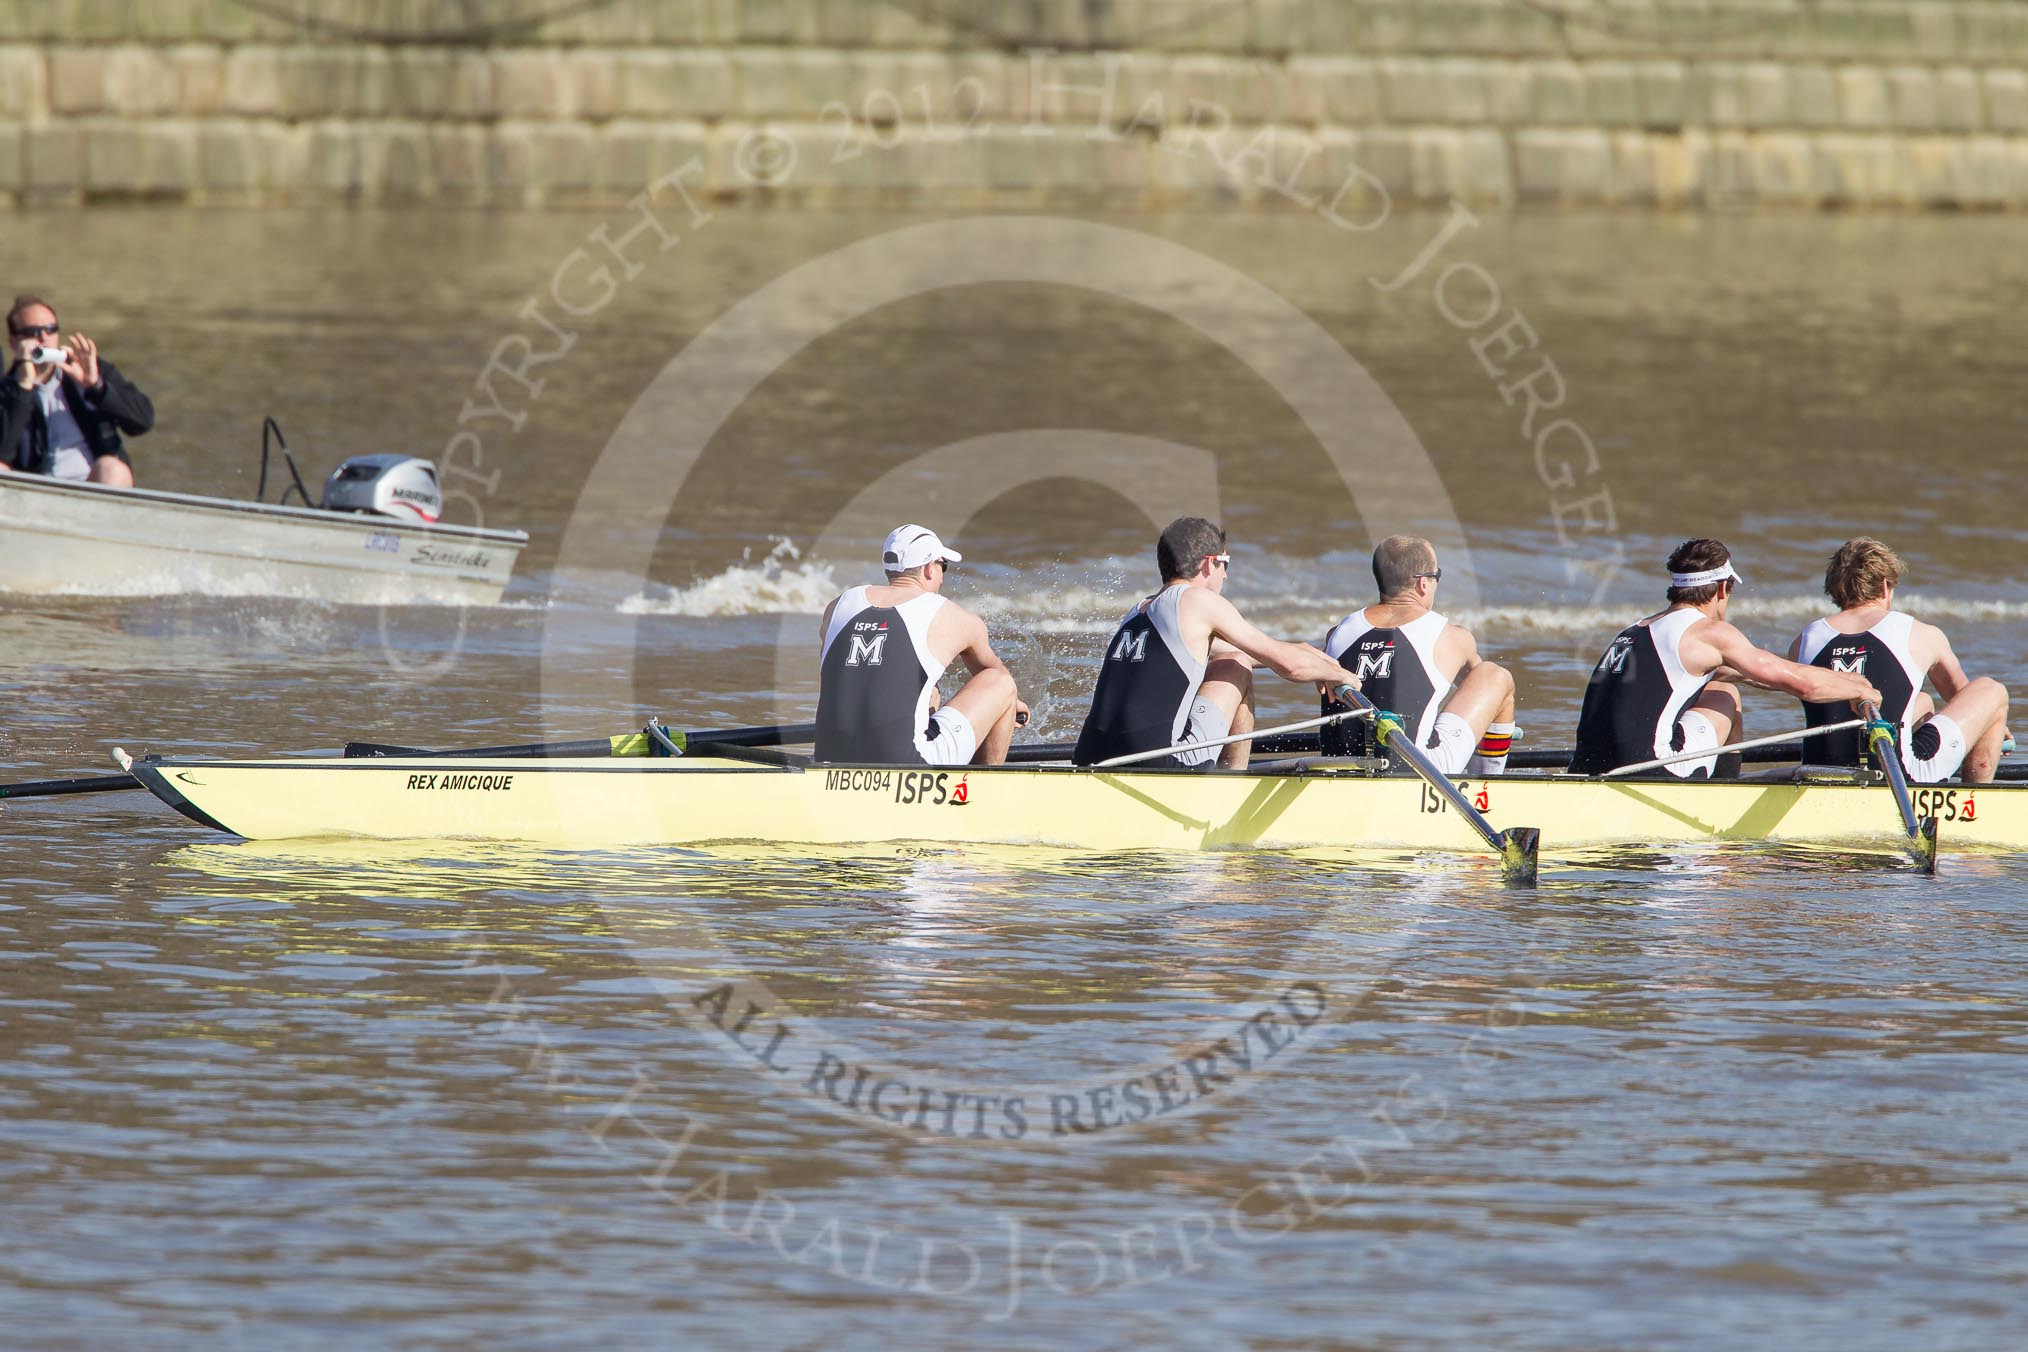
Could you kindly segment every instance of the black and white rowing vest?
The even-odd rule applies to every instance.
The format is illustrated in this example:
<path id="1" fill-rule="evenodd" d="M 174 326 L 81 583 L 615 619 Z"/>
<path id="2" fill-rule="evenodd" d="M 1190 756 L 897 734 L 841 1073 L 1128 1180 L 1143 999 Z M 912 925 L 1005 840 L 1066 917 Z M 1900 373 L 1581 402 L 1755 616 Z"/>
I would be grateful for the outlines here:
<path id="1" fill-rule="evenodd" d="M 1400 714 L 1408 723 L 1417 746 L 1432 746 L 1435 721 L 1453 681 L 1438 670 L 1435 647 L 1449 622 L 1435 611 L 1397 627 L 1376 628 L 1366 620 L 1363 608 L 1343 620 L 1325 636 L 1323 651 L 1359 679 L 1362 691 L 1377 709 Z M 1327 754 L 1372 754 L 1372 721 L 1368 719 L 1326 726 L 1322 731 L 1321 749 Z M 1327 714 L 1347 707 L 1335 699 L 1324 698 L 1320 710 Z"/>
<path id="2" fill-rule="evenodd" d="M 1706 616 L 1692 607 L 1669 612 L 1650 623 L 1630 626 L 1613 639 L 1591 674 L 1580 713 L 1570 773 L 1601 774 L 1616 768 L 1665 756 L 1683 748 L 1677 719 L 1711 680 L 1710 674 L 1692 675 L 1682 664 L 1678 648 L 1685 631 Z M 1702 766 L 1693 771 L 1681 764 L 1665 768 L 1682 778 L 1704 775 Z"/>
<path id="3" fill-rule="evenodd" d="M 1798 655 L 1803 664 L 1860 675 L 1872 683 L 1882 694 L 1881 717 L 1898 726 L 1900 745 L 1909 745 L 1909 707 L 1926 676 L 1914 659 L 1910 643 L 1914 619 L 1906 613 L 1891 610 L 1874 628 L 1857 634 L 1841 634 L 1821 618 L 1808 626 L 1799 639 Z M 1860 757 L 1860 730 L 1850 729 L 1808 739 L 1808 760 L 1829 765 L 1858 764 Z M 1804 702 L 1806 724 L 1812 728 L 1853 718 L 1850 702 Z"/>
<path id="4" fill-rule="evenodd" d="M 1127 615 L 1109 641 L 1091 704 L 1073 754 L 1074 764 L 1087 765 L 1114 758 L 1182 743 L 1195 697 L 1205 675 L 1206 663 L 1187 649 L 1180 630 L 1180 602 L 1188 584 L 1176 583 Z M 1143 763 L 1151 767 L 1179 763 L 1172 757 Z"/>
<path id="5" fill-rule="evenodd" d="M 865 585 L 845 591 L 834 606 L 821 651 L 815 759 L 819 761 L 878 764 L 927 764 L 922 750 L 936 681 L 943 671 L 927 646 L 932 620 L 946 599 L 929 592 L 892 607 L 870 606 Z"/>

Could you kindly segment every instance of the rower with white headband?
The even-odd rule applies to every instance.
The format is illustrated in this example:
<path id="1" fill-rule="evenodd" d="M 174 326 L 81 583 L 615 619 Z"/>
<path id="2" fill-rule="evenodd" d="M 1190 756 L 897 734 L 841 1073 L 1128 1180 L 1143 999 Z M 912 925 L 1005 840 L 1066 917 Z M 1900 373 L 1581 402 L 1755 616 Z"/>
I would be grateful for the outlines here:
<path id="1" fill-rule="evenodd" d="M 1728 600 L 1741 581 L 1726 546 L 1713 539 L 1693 539 L 1678 547 L 1669 558 L 1668 608 L 1628 626 L 1613 639 L 1591 674 L 1577 728 L 1571 773 L 1597 774 L 1686 751 L 1708 751 L 1712 754 L 1664 767 L 1678 777 L 1712 777 L 1722 748 L 1741 739 L 1744 721 L 1738 681 L 1821 703 L 1845 701 L 1879 703 L 1881 694 L 1861 675 L 1798 664 L 1759 647 L 1725 619 Z"/>

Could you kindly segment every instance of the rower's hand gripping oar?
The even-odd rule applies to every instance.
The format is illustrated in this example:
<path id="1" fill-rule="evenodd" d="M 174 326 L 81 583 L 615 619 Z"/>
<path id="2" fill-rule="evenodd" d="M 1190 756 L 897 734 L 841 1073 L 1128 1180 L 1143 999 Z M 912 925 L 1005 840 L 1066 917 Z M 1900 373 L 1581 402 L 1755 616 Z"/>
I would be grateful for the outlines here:
<path id="1" fill-rule="evenodd" d="M 1377 709 L 1356 687 L 1341 684 L 1334 691 L 1336 698 L 1350 706 L 1372 712 L 1377 740 L 1390 754 L 1405 762 L 1450 804 L 1499 857 L 1503 881 L 1518 885 L 1534 885 L 1538 879 L 1539 828 L 1515 827 L 1498 832 L 1445 774 L 1438 769 L 1415 743 L 1401 716 Z"/>
<path id="2" fill-rule="evenodd" d="M 1904 844 L 1916 865 L 1932 877 L 1937 873 L 1937 822 L 1934 816 L 1917 816 L 1896 743 L 1894 725 L 1880 718 L 1877 706 L 1866 704 L 1861 706 L 1866 716 L 1865 729 L 1866 742 L 1875 762 L 1883 771 L 1894 796 L 1906 838 Z"/>

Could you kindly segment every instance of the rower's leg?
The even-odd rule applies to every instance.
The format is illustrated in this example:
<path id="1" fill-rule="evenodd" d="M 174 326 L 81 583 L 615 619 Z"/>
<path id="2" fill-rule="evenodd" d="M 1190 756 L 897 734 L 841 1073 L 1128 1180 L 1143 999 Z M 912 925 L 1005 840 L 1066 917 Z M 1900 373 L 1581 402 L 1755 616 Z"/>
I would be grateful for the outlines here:
<path id="1" fill-rule="evenodd" d="M 1507 669 L 1494 662 L 1481 662 L 1470 670 L 1443 706 L 1443 712 L 1454 714 L 1465 722 L 1470 731 L 1473 750 L 1464 768 L 1464 773 L 1481 776 L 1504 773 L 1506 761 L 1506 748 L 1513 738 L 1515 709 L 1515 681 Z M 1498 752 L 1488 742 L 1488 732 L 1497 732 Z"/>
<path id="2" fill-rule="evenodd" d="M 1228 673 L 1220 678 L 1236 677 L 1242 682 L 1243 688 L 1239 703 L 1234 709 L 1227 728 L 1227 735 L 1251 733 L 1255 725 L 1255 705 L 1252 668 L 1248 663 L 1230 662 L 1225 664 L 1239 668 L 1237 672 Z M 1221 749 L 1220 764 L 1226 768 L 1245 770 L 1250 760 L 1251 740 L 1231 744 Z M 1204 698 L 1201 688 L 1199 698 Z"/>
<path id="3" fill-rule="evenodd" d="M 1965 734 L 1967 752 L 1960 770 L 1961 783 L 1988 783 L 1994 779 L 1998 766 L 2009 706 L 2008 692 L 2000 683 L 1986 676 L 1972 681 L 1939 711 L 1952 719 Z"/>
<path id="4" fill-rule="evenodd" d="M 116 487 L 134 487 L 134 480 L 132 471 L 128 464 L 115 455 L 102 455 L 95 458 L 88 476 L 90 481 Z"/>
<path id="5" fill-rule="evenodd" d="M 970 763 L 977 765 L 997 765 L 1005 762 L 1015 726 L 1016 682 L 1004 668 L 990 668 L 974 674 L 948 702 L 948 707 L 962 713 L 978 733 L 979 743 Z"/>
<path id="6" fill-rule="evenodd" d="M 1720 745 L 1730 745 L 1742 740 L 1744 719 L 1740 694 L 1737 686 L 1727 681 L 1711 681 L 1690 705 L 1712 724 L 1718 733 Z M 1739 753 L 1717 757 L 1712 772 L 1712 778 L 1736 779 L 1742 770 L 1742 758 Z"/>

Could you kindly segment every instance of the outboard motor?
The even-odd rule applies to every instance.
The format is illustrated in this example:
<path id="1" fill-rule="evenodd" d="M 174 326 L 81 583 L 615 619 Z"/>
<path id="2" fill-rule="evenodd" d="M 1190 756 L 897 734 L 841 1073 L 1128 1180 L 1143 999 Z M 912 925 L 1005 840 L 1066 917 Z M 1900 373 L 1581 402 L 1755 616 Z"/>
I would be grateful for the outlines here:
<path id="1" fill-rule="evenodd" d="M 444 500 L 433 463 L 419 458 L 389 452 L 348 458 L 331 473 L 324 486 L 321 507 L 326 510 L 366 513 L 433 523 L 440 519 Z"/>

